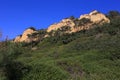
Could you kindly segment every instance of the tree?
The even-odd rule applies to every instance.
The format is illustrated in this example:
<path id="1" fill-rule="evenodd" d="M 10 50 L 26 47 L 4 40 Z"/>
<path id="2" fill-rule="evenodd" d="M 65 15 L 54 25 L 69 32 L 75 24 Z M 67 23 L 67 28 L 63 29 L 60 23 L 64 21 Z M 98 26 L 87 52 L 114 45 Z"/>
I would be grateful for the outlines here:
<path id="1" fill-rule="evenodd" d="M 29 68 L 20 62 L 16 61 L 15 58 L 17 57 L 22 53 L 23 49 L 21 49 L 22 47 L 23 46 L 17 43 L 13 43 L 7 42 L 7 46 L 6 44 L 5 48 L 0 48 L 0 57 L 2 57 L 0 60 L 0 70 L 2 70 L 1 74 L 2 73 L 5 77 L 6 78 L 8 78 L 5 80 L 21 80 L 21 79 L 26 72 L 28 72 Z"/>
<path id="2" fill-rule="evenodd" d="M 70 16 L 69 19 L 74 20 L 76 18 L 74 16 Z"/>
<path id="3" fill-rule="evenodd" d="M 36 31 L 36 29 L 32 26 L 27 29 L 31 29 L 35 31 Z"/>
<path id="4" fill-rule="evenodd" d="M 71 29 L 71 27 L 69 26 L 64 26 L 60 28 L 62 32 L 63 31 L 64 32 L 72 30 Z"/>
<path id="5" fill-rule="evenodd" d="M 112 19 L 116 17 L 120 16 L 120 12 L 116 11 L 109 11 L 109 13 L 107 15 L 108 18 L 111 19 Z"/>
<path id="6" fill-rule="evenodd" d="M 78 20 L 80 19 L 75 19 L 74 22 L 76 26 L 76 27 L 83 26 L 89 23 L 93 23 L 92 22 L 91 20 L 86 18 L 81 18 L 83 19 Z"/>

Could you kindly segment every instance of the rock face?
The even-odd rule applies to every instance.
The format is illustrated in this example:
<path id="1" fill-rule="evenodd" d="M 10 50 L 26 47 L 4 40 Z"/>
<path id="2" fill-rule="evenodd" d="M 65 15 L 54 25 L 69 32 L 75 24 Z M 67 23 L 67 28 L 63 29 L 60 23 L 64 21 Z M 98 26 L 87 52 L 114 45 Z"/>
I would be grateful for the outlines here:
<path id="1" fill-rule="evenodd" d="M 47 32 L 51 32 L 52 30 L 56 30 L 62 27 L 66 26 L 70 26 L 72 29 L 75 25 L 75 24 L 72 20 L 68 19 L 64 19 L 59 23 L 54 24 L 49 27 L 48 26 Z"/>
<path id="2" fill-rule="evenodd" d="M 110 21 L 105 15 L 101 13 L 96 10 L 92 11 L 91 13 L 83 15 L 81 15 L 79 19 L 81 19 L 85 18 L 89 19 L 94 23 L 99 23 L 99 22 L 103 23 L 107 22 L 105 23 L 109 23 Z"/>
<path id="3" fill-rule="evenodd" d="M 32 29 L 28 29 L 26 30 L 25 30 L 21 36 L 17 36 L 14 41 L 15 42 L 30 42 L 30 38 L 27 36 L 36 32 L 36 31 Z"/>
<path id="4" fill-rule="evenodd" d="M 103 14 L 95 10 L 89 13 L 90 14 L 81 15 L 80 18 L 72 18 L 74 17 L 70 18 L 64 19 L 58 23 L 56 23 L 52 25 L 49 26 L 47 30 L 47 34 L 46 32 L 45 35 L 42 37 L 44 38 L 56 35 L 55 33 L 58 29 L 58 33 L 60 34 L 67 33 L 77 32 L 82 30 L 86 30 L 92 28 L 97 24 L 98 25 L 100 25 L 104 23 L 110 23 L 110 20 Z M 39 38 L 37 35 L 37 37 L 34 35 L 31 40 L 30 36 L 29 38 L 28 35 L 35 33 L 37 33 L 37 31 L 33 30 L 35 29 L 30 28 L 26 30 L 25 30 L 21 36 L 17 36 L 14 41 L 15 42 L 27 42 L 36 41 L 40 39 L 40 35 Z"/>
<path id="5" fill-rule="evenodd" d="M 74 20 L 68 19 L 64 19 L 60 22 L 52 25 L 49 27 L 48 26 L 47 32 L 51 32 L 52 31 L 57 30 L 64 26 L 70 26 L 71 28 L 71 30 L 67 33 L 76 32 L 84 29 L 88 29 L 92 27 L 94 23 L 95 24 L 98 24 L 109 23 L 110 21 L 105 15 L 101 13 L 96 10 L 92 11 L 91 13 L 79 16 L 81 17 L 77 19 L 80 20 L 85 19 L 89 19 L 92 23 L 86 23 L 83 25 L 78 25 L 80 26 L 76 27 L 76 22 L 75 24 Z"/>
<path id="6" fill-rule="evenodd" d="M 14 41 L 15 42 L 20 42 L 21 38 L 21 36 L 17 36 Z"/>

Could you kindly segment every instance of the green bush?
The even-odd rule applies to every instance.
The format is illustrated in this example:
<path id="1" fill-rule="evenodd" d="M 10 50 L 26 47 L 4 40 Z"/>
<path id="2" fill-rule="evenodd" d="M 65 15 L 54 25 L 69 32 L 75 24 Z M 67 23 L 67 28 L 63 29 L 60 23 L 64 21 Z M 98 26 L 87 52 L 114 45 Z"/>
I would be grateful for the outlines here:
<path id="1" fill-rule="evenodd" d="M 55 67 L 43 64 L 32 64 L 32 68 L 30 72 L 22 79 L 25 80 L 67 80 L 68 76 L 64 73 L 65 72 L 59 69 L 60 68 L 55 68 Z"/>

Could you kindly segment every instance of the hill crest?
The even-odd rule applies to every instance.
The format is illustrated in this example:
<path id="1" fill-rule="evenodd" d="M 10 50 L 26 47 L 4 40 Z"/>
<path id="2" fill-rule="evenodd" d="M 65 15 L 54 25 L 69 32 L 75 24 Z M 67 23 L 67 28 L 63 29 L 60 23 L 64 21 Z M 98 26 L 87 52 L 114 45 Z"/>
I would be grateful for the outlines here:
<path id="1" fill-rule="evenodd" d="M 53 24 L 48 27 L 46 31 L 46 35 L 45 33 L 44 38 L 46 37 L 53 36 L 54 36 L 56 31 L 64 33 L 71 33 L 75 32 L 73 33 L 83 30 L 87 30 L 94 27 L 96 25 L 101 25 L 105 23 L 110 23 L 110 21 L 105 15 L 101 13 L 96 10 L 93 11 L 88 14 L 81 15 L 80 18 L 76 18 L 72 17 L 70 18 L 64 19 L 58 23 Z M 21 36 L 17 36 L 14 41 L 15 42 L 30 42 L 34 39 L 31 40 L 28 36 L 29 35 L 33 35 L 31 34 L 38 32 L 33 29 L 29 28 L 26 30 L 25 30 Z M 38 39 L 35 39 L 36 42 Z"/>

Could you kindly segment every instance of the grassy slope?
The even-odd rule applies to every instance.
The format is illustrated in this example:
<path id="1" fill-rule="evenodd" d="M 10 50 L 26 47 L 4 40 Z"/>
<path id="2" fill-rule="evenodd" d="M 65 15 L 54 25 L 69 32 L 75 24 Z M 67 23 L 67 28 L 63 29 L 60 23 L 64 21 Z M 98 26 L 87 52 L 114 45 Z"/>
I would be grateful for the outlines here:
<path id="1" fill-rule="evenodd" d="M 113 23 L 109 25 L 105 25 L 101 28 L 98 28 L 92 29 L 88 31 L 85 33 L 81 32 L 77 33 L 74 35 L 75 39 L 67 44 L 62 44 L 61 42 L 61 38 L 57 43 L 51 42 L 51 39 L 45 40 L 39 44 L 38 45 L 38 50 L 26 53 L 21 55 L 18 59 L 20 61 L 30 65 L 32 70 L 22 79 L 25 80 L 69 80 L 119 80 L 120 78 L 120 52 L 119 54 L 120 50 L 120 25 L 116 27 L 111 26 Z M 115 30 L 115 32 L 117 33 L 113 34 Z M 101 31 L 102 29 L 102 33 Z"/>
<path id="2" fill-rule="evenodd" d="M 119 79 L 120 77 L 119 78 L 120 72 L 120 68 L 119 70 L 120 64 L 119 66 L 120 61 L 119 59 L 113 60 L 109 59 L 111 58 L 111 53 L 110 53 L 106 51 L 101 51 L 93 49 L 87 50 L 78 51 L 74 51 L 70 48 L 68 47 L 72 47 L 69 45 L 73 45 L 77 42 L 73 42 L 69 44 L 64 46 L 60 46 L 56 48 L 57 47 L 48 48 L 49 50 L 47 51 L 46 49 L 41 51 L 31 53 L 27 54 L 32 56 L 26 57 L 25 53 L 21 58 L 18 59 L 21 60 L 23 63 L 24 61 L 27 65 L 29 63 L 33 68 L 30 73 L 29 73 L 27 77 L 29 77 L 28 79 L 32 78 L 29 76 L 33 76 L 31 77 L 38 80 L 40 79 L 41 80 L 65 80 L 63 79 L 67 80 L 66 77 L 69 78 L 73 78 L 71 79 L 76 80 L 80 78 L 87 80 L 87 79 L 90 80 L 90 79 L 93 80 L 93 79 L 98 80 L 112 80 Z M 52 79 L 55 78 L 57 79 Z M 40 69 L 40 73 L 39 71 Z M 55 73 L 54 71 L 55 69 Z M 35 77 L 37 78 L 34 78 Z"/>

